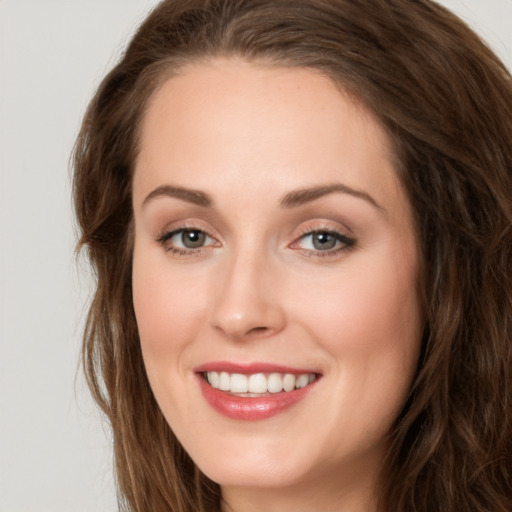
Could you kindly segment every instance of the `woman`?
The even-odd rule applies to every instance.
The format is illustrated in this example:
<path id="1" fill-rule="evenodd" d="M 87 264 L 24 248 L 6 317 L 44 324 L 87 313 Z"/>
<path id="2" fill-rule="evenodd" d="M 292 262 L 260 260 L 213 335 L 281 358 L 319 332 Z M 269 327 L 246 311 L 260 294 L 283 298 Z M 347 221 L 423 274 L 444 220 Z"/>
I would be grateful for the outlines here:
<path id="1" fill-rule="evenodd" d="M 75 204 L 82 236 L 98 280 L 84 338 L 84 363 L 91 390 L 112 424 L 117 477 L 123 505 L 130 511 L 251 510 L 404 511 L 509 511 L 512 507 L 512 354 L 512 84 L 506 68 L 462 22 L 434 2 L 401 0 L 231 1 L 163 1 L 140 27 L 119 63 L 104 80 L 90 106 L 75 151 Z"/>

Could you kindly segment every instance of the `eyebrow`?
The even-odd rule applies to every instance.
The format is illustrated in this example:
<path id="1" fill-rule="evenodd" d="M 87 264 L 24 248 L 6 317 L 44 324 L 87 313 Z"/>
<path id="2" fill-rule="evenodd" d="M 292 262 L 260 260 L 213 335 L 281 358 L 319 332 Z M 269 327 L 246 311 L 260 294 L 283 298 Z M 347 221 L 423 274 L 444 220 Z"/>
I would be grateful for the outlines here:
<path id="1" fill-rule="evenodd" d="M 334 193 L 344 193 L 366 201 L 384 213 L 385 210 L 371 195 L 364 191 L 351 188 L 343 184 L 337 183 L 335 184 L 323 185 L 291 191 L 284 196 L 281 201 L 281 205 L 286 208 L 292 208 L 306 204 L 327 195 Z"/>
<path id="2" fill-rule="evenodd" d="M 324 196 L 334 193 L 344 193 L 366 201 L 381 211 L 385 212 L 385 210 L 371 195 L 364 191 L 351 188 L 343 184 L 336 183 L 336 184 L 323 185 L 299 189 L 287 193 L 280 201 L 281 206 L 288 209 L 294 208 L 311 202 Z M 203 207 L 208 208 L 213 206 L 214 202 L 210 195 L 202 191 L 178 186 L 168 185 L 163 185 L 155 189 L 147 195 L 143 201 L 142 206 L 144 206 L 151 200 L 161 197 L 169 197 L 181 200 Z"/>
<path id="3" fill-rule="evenodd" d="M 167 185 L 158 187 L 148 194 L 143 201 L 142 206 L 144 206 L 151 200 L 161 197 L 169 197 L 179 199 L 203 207 L 213 207 L 213 199 L 207 193 L 197 190 L 177 186 Z"/>

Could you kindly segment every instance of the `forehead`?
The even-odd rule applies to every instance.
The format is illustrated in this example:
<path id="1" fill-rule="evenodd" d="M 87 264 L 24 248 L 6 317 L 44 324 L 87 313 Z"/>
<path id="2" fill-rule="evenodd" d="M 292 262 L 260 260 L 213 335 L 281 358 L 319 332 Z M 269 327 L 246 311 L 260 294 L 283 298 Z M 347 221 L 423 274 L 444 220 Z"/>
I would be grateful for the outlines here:
<path id="1" fill-rule="evenodd" d="M 136 164 L 134 195 L 170 181 L 180 185 L 202 188 L 222 194 L 241 186 L 252 187 L 255 192 L 270 182 L 274 184 L 273 190 L 317 185 L 319 181 L 326 182 L 343 181 L 346 185 L 366 189 L 380 196 L 387 196 L 398 185 L 389 138 L 381 124 L 371 112 L 342 90 L 330 79 L 319 71 L 303 68 L 285 68 L 229 59 L 189 65 L 181 69 L 179 73 L 163 83 L 150 102 L 142 125 L 139 157 Z"/>

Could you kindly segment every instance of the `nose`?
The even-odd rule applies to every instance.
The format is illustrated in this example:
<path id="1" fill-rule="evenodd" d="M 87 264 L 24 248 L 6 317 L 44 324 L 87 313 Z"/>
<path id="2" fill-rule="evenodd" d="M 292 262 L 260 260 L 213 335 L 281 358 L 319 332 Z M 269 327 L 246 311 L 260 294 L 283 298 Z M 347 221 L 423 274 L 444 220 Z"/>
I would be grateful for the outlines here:
<path id="1" fill-rule="evenodd" d="M 278 300 L 283 283 L 278 277 L 267 260 L 250 253 L 235 255 L 218 277 L 216 284 L 215 302 L 212 309 L 211 324 L 213 328 L 229 339 L 238 340 L 271 336 L 278 333 L 284 329 L 286 321 L 284 305 Z"/>

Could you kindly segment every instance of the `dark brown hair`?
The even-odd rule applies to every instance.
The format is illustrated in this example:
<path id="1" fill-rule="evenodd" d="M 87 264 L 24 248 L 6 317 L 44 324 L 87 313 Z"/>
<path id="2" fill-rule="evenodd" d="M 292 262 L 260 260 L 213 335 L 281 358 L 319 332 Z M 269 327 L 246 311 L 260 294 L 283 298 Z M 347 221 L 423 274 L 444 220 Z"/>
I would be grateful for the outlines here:
<path id="1" fill-rule="evenodd" d="M 86 248 L 98 281 L 84 334 L 83 363 L 92 393 L 111 422 L 121 508 L 136 512 L 220 510 L 220 488 L 201 474 L 177 441 L 155 402 L 144 370 L 131 296 L 132 215 L 131 184 L 140 127 L 148 101 L 158 86 L 184 63 L 221 56 L 235 56 L 272 65 L 317 68 L 359 99 L 379 117 L 394 142 L 398 170 L 414 210 L 421 241 L 426 326 L 418 372 L 409 398 L 389 435 L 390 449 L 382 475 L 380 495 L 383 510 L 390 512 L 510 512 L 512 508 L 512 80 L 502 63 L 462 21 L 430 0 L 167 0 L 158 5 L 142 24 L 116 66 L 103 81 L 89 107 L 74 152 L 74 199 L 81 236 L 79 246 Z"/>

